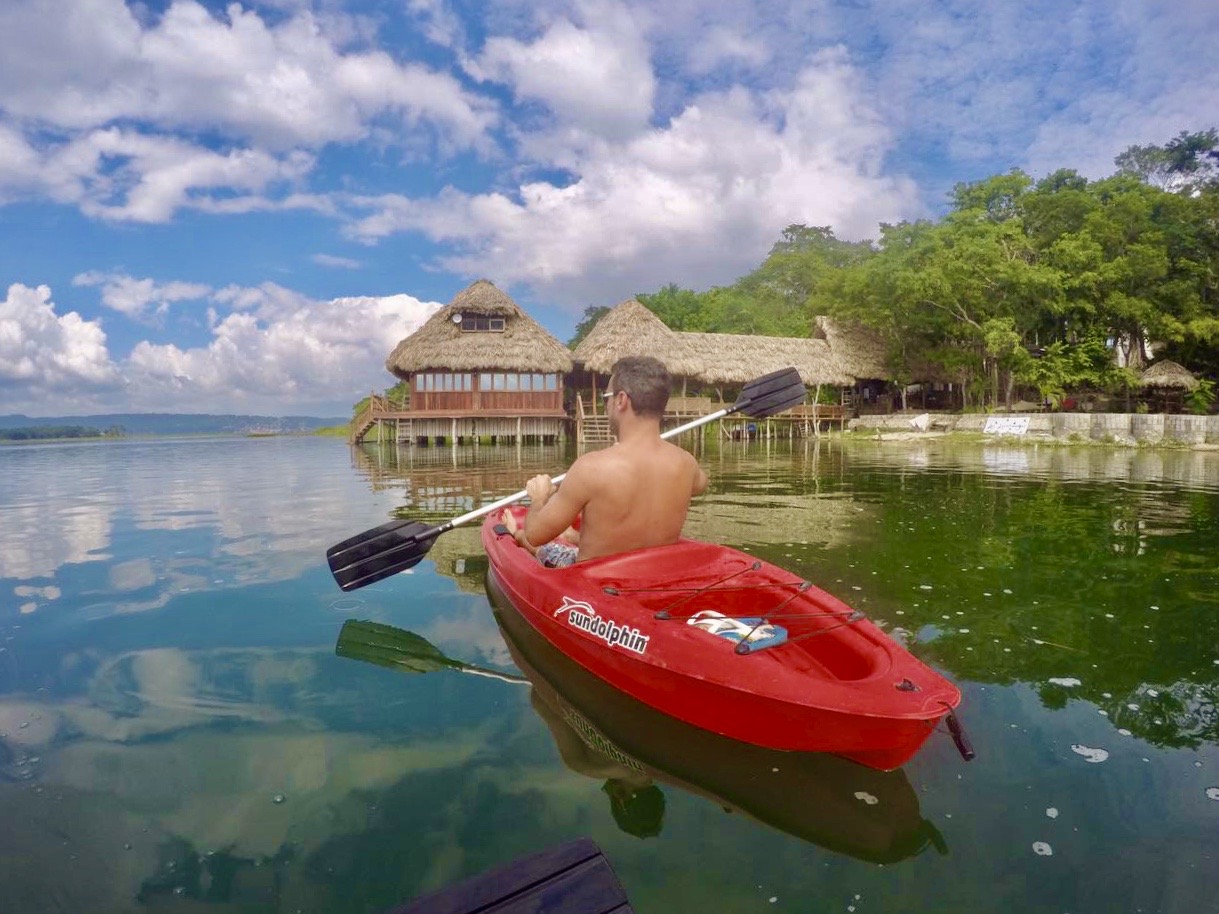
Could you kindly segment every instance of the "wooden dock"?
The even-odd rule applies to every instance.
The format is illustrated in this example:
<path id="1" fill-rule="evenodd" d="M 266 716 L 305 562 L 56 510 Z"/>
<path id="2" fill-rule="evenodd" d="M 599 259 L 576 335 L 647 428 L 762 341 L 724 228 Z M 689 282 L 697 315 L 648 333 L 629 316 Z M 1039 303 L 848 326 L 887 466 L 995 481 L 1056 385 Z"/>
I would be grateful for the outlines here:
<path id="1" fill-rule="evenodd" d="M 404 409 L 388 402 L 384 397 L 373 395 L 364 410 L 353 419 L 349 439 L 353 445 L 370 440 L 426 445 L 433 444 L 474 444 L 485 438 L 492 443 L 514 443 L 528 441 L 548 443 L 564 440 L 572 421 L 562 409 L 512 408 L 472 409 Z"/>
<path id="2" fill-rule="evenodd" d="M 611 443 L 608 415 L 583 396 L 576 396 L 574 418 L 559 409 L 516 408 L 482 409 L 404 409 L 374 394 L 365 409 L 352 420 L 350 440 L 353 444 L 374 440 L 421 445 L 474 444 L 487 439 L 491 443 L 562 442 L 573 428 L 579 445 Z M 823 431 L 843 428 L 850 417 L 846 408 L 840 405 L 806 404 L 761 421 L 739 416 L 728 417 L 709 433 L 725 438 L 794 438 L 820 435 Z M 709 397 L 671 396 L 663 425 L 667 428 L 710 414 L 724 407 Z"/>

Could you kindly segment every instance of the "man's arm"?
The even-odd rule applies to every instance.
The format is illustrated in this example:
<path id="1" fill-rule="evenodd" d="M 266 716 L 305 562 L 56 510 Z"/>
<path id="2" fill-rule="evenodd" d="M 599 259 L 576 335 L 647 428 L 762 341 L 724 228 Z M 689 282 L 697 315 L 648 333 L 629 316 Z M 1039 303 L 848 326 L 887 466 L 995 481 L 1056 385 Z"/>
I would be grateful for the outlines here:
<path id="1" fill-rule="evenodd" d="M 529 543 L 539 546 L 555 538 L 572 524 L 588 502 L 590 473 L 585 458 L 580 458 L 572 465 L 560 488 L 554 488 L 549 476 L 541 475 L 530 479 L 526 486 L 532 502 L 525 519 L 525 536 Z"/>
<path id="2" fill-rule="evenodd" d="M 703 493 L 707 490 L 709 483 L 709 477 L 702 467 L 695 462 L 695 474 L 692 489 L 692 496 L 696 496 Z"/>

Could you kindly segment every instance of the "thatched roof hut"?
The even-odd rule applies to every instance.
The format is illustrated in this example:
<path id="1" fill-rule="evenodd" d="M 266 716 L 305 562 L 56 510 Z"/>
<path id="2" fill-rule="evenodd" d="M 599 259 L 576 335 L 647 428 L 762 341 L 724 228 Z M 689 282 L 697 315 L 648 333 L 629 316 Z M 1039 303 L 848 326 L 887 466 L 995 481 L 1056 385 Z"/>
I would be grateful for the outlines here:
<path id="1" fill-rule="evenodd" d="M 815 320 L 813 338 L 826 341 L 838 370 L 856 379 L 889 379 L 892 373 L 887 363 L 887 346 L 878 332 L 861 324 L 843 321 L 819 315 Z"/>
<path id="2" fill-rule="evenodd" d="M 1198 380 L 1189 371 L 1179 364 L 1171 360 L 1162 360 L 1145 370 L 1140 377 L 1141 386 L 1148 387 L 1177 388 L 1188 391 L 1194 390 L 1198 385 Z"/>
<path id="3" fill-rule="evenodd" d="M 837 386 L 850 385 L 854 379 L 841 371 L 832 358 L 830 348 L 825 340 L 802 338 L 770 337 L 714 333 L 678 332 L 677 336 L 698 364 L 697 370 L 688 375 L 693 379 L 712 384 L 743 384 L 763 374 L 789 367 L 795 367 L 806 385 L 813 386 L 824 384 Z"/>
<path id="4" fill-rule="evenodd" d="M 584 365 L 587 370 L 607 376 L 618 359 L 629 356 L 651 355 L 660 360 L 672 375 L 692 377 L 699 366 L 698 360 L 692 360 L 681 339 L 647 308 L 636 300 L 632 299 L 621 303 L 602 316 L 586 337 L 576 347 L 572 355 L 574 361 Z"/>
<path id="5" fill-rule="evenodd" d="M 421 371 L 434 370 L 465 371 L 498 370 L 565 374 L 572 369 L 571 352 L 532 319 L 508 296 L 486 279 L 477 281 L 456 295 L 450 303 L 435 314 L 415 332 L 401 341 L 386 360 L 386 369 L 404 380 Z M 503 332 L 465 332 L 458 317 L 503 318 Z"/>

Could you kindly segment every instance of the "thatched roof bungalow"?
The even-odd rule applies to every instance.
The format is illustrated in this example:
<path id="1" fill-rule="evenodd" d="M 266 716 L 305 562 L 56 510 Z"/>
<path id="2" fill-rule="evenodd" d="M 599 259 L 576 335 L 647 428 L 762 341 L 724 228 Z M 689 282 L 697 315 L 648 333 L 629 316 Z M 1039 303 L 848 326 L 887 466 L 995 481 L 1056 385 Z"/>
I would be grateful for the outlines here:
<path id="1" fill-rule="evenodd" d="M 852 384 L 854 379 L 841 371 L 832 356 L 826 340 L 712 333 L 678 332 L 677 336 L 698 367 L 688 375 L 691 379 L 714 385 L 736 385 L 743 384 L 763 374 L 794 366 L 807 386 L 829 385 L 843 386 Z"/>
<path id="2" fill-rule="evenodd" d="M 634 298 L 621 303 L 602 316 L 586 337 L 579 343 L 572 354 L 573 360 L 591 372 L 602 375 L 609 375 L 614 364 L 622 357 L 648 355 L 658 358 L 673 376 L 691 376 L 698 366 L 691 358 L 680 338 L 646 307 Z"/>
<path id="3" fill-rule="evenodd" d="M 635 355 L 651 355 L 661 360 L 673 376 L 714 385 L 740 385 L 770 371 L 795 365 L 806 384 L 851 384 L 853 379 L 838 369 L 824 340 L 672 331 L 644 305 L 633 298 L 618 305 L 605 314 L 575 349 L 573 359 L 591 372 L 607 376 L 618 358 Z"/>
<path id="4" fill-rule="evenodd" d="M 557 420 L 563 420 L 563 378 L 573 368 L 570 351 L 525 313 L 510 297 L 486 280 L 479 280 L 456 295 L 453 300 L 397 345 L 386 361 L 387 370 L 411 384 L 410 414 L 422 434 L 504 434 L 506 429 L 526 431 L 520 424 L 474 422 L 480 418 L 513 419 L 528 417 L 547 420 L 533 430 L 545 435 L 558 434 Z M 450 425 L 422 425 L 418 419 L 449 419 Z"/>
<path id="5" fill-rule="evenodd" d="M 400 379 L 409 380 L 418 373 L 431 370 L 452 371 L 476 371 L 493 370 L 566 374 L 573 367 L 570 351 L 532 319 L 507 295 L 487 280 L 480 279 L 459 293 L 415 332 L 401 341 L 386 360 L 386 368 Z"/>
<path id="6" fill-rule="evenodd" d="M 870 379 L 889 379 L 891 372 L 887 364 L 887 346 L 878 332 L 858 323 L 842 321 L 825 316 L 817 316 L 814 323 L 813 338 L 825 341 L 839 370 L 853 380 Z"/>

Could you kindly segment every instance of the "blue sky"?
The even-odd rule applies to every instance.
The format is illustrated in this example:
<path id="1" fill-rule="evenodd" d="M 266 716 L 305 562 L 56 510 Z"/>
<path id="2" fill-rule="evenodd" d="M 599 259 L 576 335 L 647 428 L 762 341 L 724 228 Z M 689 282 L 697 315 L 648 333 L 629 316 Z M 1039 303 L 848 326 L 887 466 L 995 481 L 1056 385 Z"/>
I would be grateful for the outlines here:
<path id="1" fill-rule="evenodd" d="M 820 2 L 653 0 L 268 0 L 238 4 L 111 0 L 5 0 L 0 15 L 0 293 L 0 413 L 58 414 L 121 411 L 340 413 L 365 392 L 391 383 L 382 363 L 393 345 L 470 281 L 489 277 L 564 341 L 588 304 L 611 304 L 671 282 L 699 289 L 730 282 L 759 263 L 787 223 L 830 224 L 842 238 L 874 237 L 879 223 L 939 214 L 950 185 L 1019 167 L 1037 176 L 1063 166 L 1100 178 L 1121 149 L 1219 125 L 1219 2 L 1199 0 L 1162 4 L 1131 0 L 824 0 Z"/>

